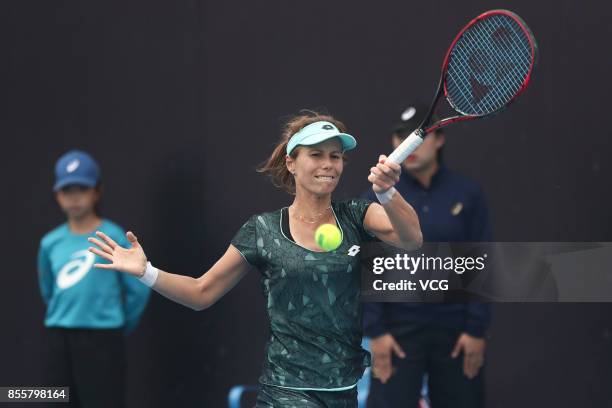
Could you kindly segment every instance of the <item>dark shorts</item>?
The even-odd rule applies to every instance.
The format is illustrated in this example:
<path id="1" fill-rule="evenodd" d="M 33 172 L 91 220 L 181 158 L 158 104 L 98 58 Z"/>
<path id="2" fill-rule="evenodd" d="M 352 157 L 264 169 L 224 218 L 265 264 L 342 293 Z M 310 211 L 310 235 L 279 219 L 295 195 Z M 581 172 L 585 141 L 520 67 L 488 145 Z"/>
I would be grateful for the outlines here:
<path id="1" fill-rule="evenodd" d="M 257 398 L 256 408 L 357 408 L 357 387 L 343 391 L 303 391 L 287 389 L 279 387 L 262 384 L 259 392 Z"/>

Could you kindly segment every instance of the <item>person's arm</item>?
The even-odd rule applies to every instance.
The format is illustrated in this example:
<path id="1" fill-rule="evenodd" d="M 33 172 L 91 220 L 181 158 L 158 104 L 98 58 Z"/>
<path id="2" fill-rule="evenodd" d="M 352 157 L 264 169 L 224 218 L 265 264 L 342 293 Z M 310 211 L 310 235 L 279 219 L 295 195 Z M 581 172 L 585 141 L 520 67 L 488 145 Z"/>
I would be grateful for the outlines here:
<path id="1" fill-rule="evenodd" d="M 53 290 L 53 279 L 50 266 L 48 257 L 41 244 L 38 252 L 37 263 L 37 269 L 39 282 L 39 286 L 42 298 L 45 304 L 48 304 L 51 298 Z"/>
<path id="2" fill-rule="evenodd" d="M 468 241 L 473 242 L 488 242 L 492 240 L 492 235 L 488 212 L 488 208 L 484 194 L 479 188 L 473 195 L 473 202 L 471 210 L 469 214 L 467 223 L 468 231 Z"/>
<path id="3" fill-rule="evenodd" d="M 120 272 L 120 279 L 122 286 L 124 298 L 125 330 L 127 334 L 134 330 L 138 323 L 144 311 L 150 295 L 150 289 L 145 285 L 144 285 L 134 277 Z"/>
<path id="4" fill-rule="evenodd" d="M 202 310 L 211 306 L 231 289 L 244 277 L 251 267 L 236 248 L 230 245 L 224 255 L 205 273 L 200 278 L 195 278 L 159 271 L 159 275 L 153 289 L 171 300 L 196 310 Z"/>
<path id="5" fill-rule="evenodd" d="M 169 273 L 158 269 L 158 276 L 152 288 L 164 296 L 178 303 L 196 310 L 202 310 L 211 306 L 241 280 L 250 268 L 250 266 L 237 249 L 230 245 L 226 252 L 205 274 L 198 278 Z M 109 264 L 94 264 L 96 268 L 116 270 L 138 277 L 143 276 L 147 266 L 147 258 L 135 235 L 131 231 L 126 234 L 128 240 L 131 244 L 131 248 L 123 248 L 104 233 L 97 231 L 96 235 L 103 240 L 88 238 L 97 248 L 89 248 L 91 252 L 109 261 Z"/>
<path id="6" fill-rule="evenodd" d="M 370 348 L 372 355 L 372 368 L 374 377 L 379 379 L 382 383 L 386 383 L 393 374 L 392 359 L 393 353 L 400 358 L 404 358 L 405 354 L 401 347 L 396 341 L 394 337 L 386 330 L 384 322 L 384 303 L 365 303 L 363 307 L 363 317 L 364 335 L 370 338 Z"/>
<path id="7" fill-rule="evenodd" d="M 363 303 L 363 327 L 365 336 L 371 338 L 377 337 L 385 333 L 386 329 L 384 321 L 384 303 L 376 302 Z"/>
<path id="8" fill-rule="evenodd" d="M 464 331 L 474 337 L 483 338 L 485 337 L 490 324 L 490 307 L 488 303 L 474 302 L 467 303 L 467 309 L 466 311 L 467 317 Z"/>
<path id="9" fill-rule="evenodd" d="M 384 204 L 373 203 L 369 206 L 364 219 L 364 227 L 382 241 L 399 248 L 410 250 L 416 249 L 422 245 L 423 239 L 417 214 L 410 204 L 405 201 L 400 193 L 396 191 L 388 202 Z M 383 194 L 392 189 L 399 179 L 401 169 L 400 165 L 391 162 L 386 163 L 387 156 L 381 155 L 376 166 L 371 168 L 368 179 L 372 184 L 373 191 L 378 194 Z"/>
<path id="10" fill-rule="evenodd" d="M 136 327 L 144 311 L 149 298 L 151 290 L 148 286 L 144 285 L 135 277 L 125 273 L 118 272 L 123 298 L 123 307 L 125 320 L 124 331 L 127 334 L 131 333 Z M 126 239 L 125 232 L 121 232 L 112 237 L 121 247 L 130 247 L 130 242 Z"/>
<path id="11" fill-rule="evenodd" d="M 384 384 L 393 376 L 392 356 L 393 354 L 402 359 L 406 357 L 405 353 L 394 337 L 389 332 L 370 339 L 370 347 L 372 354 L 372 370 L 374 378 L 378 379 Z"/>
<path id="12" fill-rule="evenodd" d="M 451 357 L 456 358 L 462 353 L 464 354 L 463 369 L 465 375 L 471 379 L 475 377 L 484 363 L 486 344 L 485 336 L 490 323 L 490 307 L 487 303 L 473 302 L 467 303 L 466 314 L 466 321 L 464 330 L 460 335 L 453 350 Z M 488 215 L 488 211 L 484 195 L 479 188 L 474 194 L 474 199 L 467 223 L 468 229 L 468 241 L 475 242 L 489 242 L 491 239 L 491 232 Z"/>

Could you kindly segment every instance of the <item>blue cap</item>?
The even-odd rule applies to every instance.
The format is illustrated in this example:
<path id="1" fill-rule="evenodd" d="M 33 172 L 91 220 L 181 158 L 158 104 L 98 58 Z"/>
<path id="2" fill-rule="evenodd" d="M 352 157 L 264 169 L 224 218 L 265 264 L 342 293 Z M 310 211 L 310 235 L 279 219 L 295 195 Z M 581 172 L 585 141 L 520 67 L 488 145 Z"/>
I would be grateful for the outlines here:
<path id="1" fill-rule="evenodd" d="M 56 180 L 52 191 L 57 191 L 69 185 L 80 185 L 88 187 L 94 187 L 100 182 L 100 171 L 97 162 L 88 154 L 82 151 L 76 150 L 72 150 L 60 157 L 55 166 L 55 172 Z"/>
<path id="2" fill-rule="evenodd" d="M 340 132 L 336 126 L 330 122 L 326 121 L 319 121 L 310 124 L 304 127 L 290 138 L 287 147 L 287 156 L 299 145 L 307 145 L 305 146 L 315 145 L 331 138 L 338 137 L 342 144 L 343 151 L 347 151 L 356 148 L 357 143 L 354 137 L 348 134 Z"/>

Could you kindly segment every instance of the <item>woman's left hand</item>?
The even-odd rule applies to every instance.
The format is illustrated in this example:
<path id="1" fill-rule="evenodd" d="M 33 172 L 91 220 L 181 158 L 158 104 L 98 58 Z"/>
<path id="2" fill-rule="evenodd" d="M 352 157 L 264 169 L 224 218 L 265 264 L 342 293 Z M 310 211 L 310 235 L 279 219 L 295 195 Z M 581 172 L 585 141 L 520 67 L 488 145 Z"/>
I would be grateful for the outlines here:
<path id="1" fill-rule="evenodd" d="M 391 162 L 386 162 L 388 157 L 384 155 L 380 155 L 379 160 L 376 166 L 371 168 L 368 179 L 372 184 L 373 191 L 376 193 L 383 193 L 395 185 L 399 180 L 401 169 L 401 165 Z"/>

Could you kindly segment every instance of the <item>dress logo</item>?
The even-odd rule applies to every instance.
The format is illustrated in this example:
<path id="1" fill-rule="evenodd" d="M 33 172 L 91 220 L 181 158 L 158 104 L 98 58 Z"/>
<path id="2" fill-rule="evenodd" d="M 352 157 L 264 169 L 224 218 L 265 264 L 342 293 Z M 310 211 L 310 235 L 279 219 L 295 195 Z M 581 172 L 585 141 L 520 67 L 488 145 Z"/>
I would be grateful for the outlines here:
<path id="1" fill-rule="evenodd" d="M 349 248 L 348 255 L 353 257 L 358 254 L 360 250 L 360 246 L 356 245 L 354 245 Z"/>

